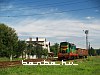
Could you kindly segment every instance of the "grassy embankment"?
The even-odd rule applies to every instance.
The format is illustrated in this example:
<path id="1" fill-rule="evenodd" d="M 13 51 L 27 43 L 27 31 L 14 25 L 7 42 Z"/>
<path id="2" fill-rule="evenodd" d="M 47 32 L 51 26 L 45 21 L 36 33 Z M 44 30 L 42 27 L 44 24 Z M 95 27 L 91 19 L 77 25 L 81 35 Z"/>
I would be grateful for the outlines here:
<path id="1" fill-rule="evenodd" d="M 18 66 L 6 68 L 1 68 L 0 71 L 0 75 L 100 75 L 100 56 L 95 56 L 97 57 L 90 57 L 86 59 L 83 59 L 79 60 L 81 59 L 75 60 L 73 61 L 76 65 L 77 62 L 78 66 L 73 66 L 75 65 L 71 66 L 69 66 L 65 65 L 67 66 L 62 65 L 58 66 L 40 66 L 42 65 L 34 66 Z M 61 63 L 61 61 L 56 61 L 56 63 Z M 70 61 L 71 61 L 73 60 L 70 60 L 65 62 L 68 63 Z"/>

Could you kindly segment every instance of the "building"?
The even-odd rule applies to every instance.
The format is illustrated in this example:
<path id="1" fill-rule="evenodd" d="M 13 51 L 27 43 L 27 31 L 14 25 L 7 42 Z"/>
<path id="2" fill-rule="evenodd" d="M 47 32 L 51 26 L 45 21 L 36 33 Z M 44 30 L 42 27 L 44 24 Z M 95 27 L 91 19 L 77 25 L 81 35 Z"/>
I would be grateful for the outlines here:
<path id="1" fill-rule="evenodd" d="M 31 42 L 33 45 L 34 47 L 34 44 L 38 43 L 40 45 L 44 48 L 48 50 L 48 53 L 50 53 L 50 42 L 45 40 L 47 39 L 45 38 L 40 38 L 36 37 L 38 38 L 28 38 L 26 41 L 27 45 L 28 44 Z"/>
<path id="2" fill-rule="evenodd" d="M 41 38 L 35 37 L 37 38 L 28 38 L 26 41 L 27 44 L 30 44 L 30 42 L 33 46 L 37 44 L 43 46 L 41 47 L 48 50 L 48 53 L 50 53 L 50 42 L 45 39 L 47 38 Z M 29 57 L 35 59 L 36 58 L 36 54 L 35 56 L 31 56 Z M 28 58 L 27 54 L 26 57 L 27 58 Z"/>

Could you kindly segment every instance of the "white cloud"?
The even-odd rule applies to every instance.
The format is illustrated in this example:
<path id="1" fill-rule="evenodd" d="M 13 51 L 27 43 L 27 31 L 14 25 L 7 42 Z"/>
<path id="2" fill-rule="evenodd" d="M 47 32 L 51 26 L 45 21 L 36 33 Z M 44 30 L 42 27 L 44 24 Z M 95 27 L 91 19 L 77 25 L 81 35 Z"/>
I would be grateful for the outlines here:
<path id="1" fill-rule="evenodd" d="M 32 33 L 34 34 L 30 34 L 34 36 L 36 35 L 45 36 L 49 37 L 47 36 L 65 36 L 65 35 L 69 36 L 77 34 L 80 35 L 80 31 L 81 31 L 86 27 L 83 25 L 84 24 L 78 21 L 73 21 L 65 19 L 61 20 L 48 19 L 36 20 L 27 19 L 23 21 L 18 24 L 19 26 L 16 27 L 16 29 L 19 33 L 23 32 L 26 33 L 24 32 L 29 33 L 27 32 Z"/>
<path id="2" fill-rule="evenodd" d="M 30 19 L 25 19 L 27 20 L 24 20 L 20 22 L 16 25 L 19 25 L 14 28 L 18 31 L 17 32 L 21 33 L 22 32 L 26 33 L 24 32 L 28 33 L 29 32 L 34 34 L 30 34 L 33 35 L 35 34 L 33 33 L 40 34 L 41 36 L 42 32 L 44 34 L 50 34 L 52 36 L 60 36 L 58 35 L 62 36 L 65 36 L 67 34 L 69 36 L 71 36 L 77 34 L 77 36 L 81 35 L 81 31 L 85 29 L 94 30 L 100 30 L 100 28 L 99 24 L 93 24 L 95 23 L 90 24 L 86 24 L 81 22 L 82 21 L 74 20 L 70 20 L 66 19 L 60 20 L 44 19 L 36 20 L 32 19 L 34 20 Z"/>
<path id="3" fill-rule="evenodd" d="M 96 17 L 86 16 L 88 17 L 84 17 L 89 20 L 91 19 L 94 19 Z"/>

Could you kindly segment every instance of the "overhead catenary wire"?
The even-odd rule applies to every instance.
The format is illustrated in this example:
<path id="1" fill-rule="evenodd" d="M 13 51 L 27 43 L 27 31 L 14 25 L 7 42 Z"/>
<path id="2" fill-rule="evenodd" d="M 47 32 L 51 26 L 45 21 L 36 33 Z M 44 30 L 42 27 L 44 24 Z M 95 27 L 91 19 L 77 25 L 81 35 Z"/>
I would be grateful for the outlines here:
<path id="1" fill-rule="evenodd" d="M 91 0 L 85 0 L 87 1 L 67 1 L 59 2 L 49 3 L 45 3 L 44 1 L 39 1 L 40 4 L 37 3 L 38 6 L 50 5 L 54 5 L 58 4 L 59 6 L 59 4 L 68 3 L 69 5 L 70 2 L 75 3 L 80 2 L 84 2 L 88 1 L 87 2 Z M 28 4 L 30 7 L 30 4 L 28 3 L 33 3 L 34 2 L 35 4 L 34 0 L 33 2 L 27 2 L 25 3 L 24 4 Z M 16 3 L 18 2 L 14 2 L 17 4 L 13 4 L 13 2 L 11 3 L 14 5 L 18 4 Z M 21 3 L 21 1 L 19 5 L 22 5 L 23 3 Z M 3 6 L 6 6 L 2 4 L 0 4 Z M 42 2 L 43 2 L 45 4 L 42 4 Z M 15 8 L 20 7 L 18 6 Z M 4 9 L 6 8 L 1 8 Z M 33 4 L 32 6 L 34 6 Z"/>
<path id="2" fill-rule="evenodd" d="M 44 9 L 50 7 L 62 6 L 60 5 L 64 6 L 67 5 L 65 6 L 69 5 L 81 3 L 89 2 L 91 0 L 87 0 L 85 1 L 72 2 L 71 0 L 71 3 L 62 2 L 58 3 L 60 2 L 57 3 L 49 4 L 40 5 L 42 4 L 38 5 L 39 7 L 32 5 L 28 5 L 26 9 L 26 7 L 15 7 L 15 9 L 10 8 L 8 9 L 4 8 L 0 8 L 7 11 L 18 11 L 25 10 L 38 9 L 42 9 L 40 8 Z"/>
<path id="3" fill-rule="evenodd" d="M 32 14 L 28 15 L 30 14 L 22 15 L 12 15 L 0 16 L 1 17 L 20 17 L 24 16 L 22 17 L 26 16 L 30 16 L 41 15 L 43 15 L 54 14 L 61 13 L 70 12 L 79 11 L 91 9 L 95 8 L 99 8 L 100 6 L 96 6 L 94 7 L 82 8 L 78 9 L 66 10 L 64 11 L 52 12 L 40 14 L 36 14 L 35 13 L 33 14 Z"/>

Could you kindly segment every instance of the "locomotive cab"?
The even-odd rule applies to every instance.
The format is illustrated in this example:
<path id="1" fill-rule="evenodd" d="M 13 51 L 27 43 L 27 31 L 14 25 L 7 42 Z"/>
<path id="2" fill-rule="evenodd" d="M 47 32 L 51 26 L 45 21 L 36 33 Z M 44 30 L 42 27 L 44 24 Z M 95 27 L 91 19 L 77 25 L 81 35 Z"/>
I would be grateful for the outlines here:
<path id="1" fill-rule="evenodd" d="M 78 54 L 76 54 L 76 45 L 73 44 L 68 42 L 61 42 L 60 45 L 60 51 L 58 53 L 58 59 L 73 59 L 73 58 L 78 56 Z"/>

